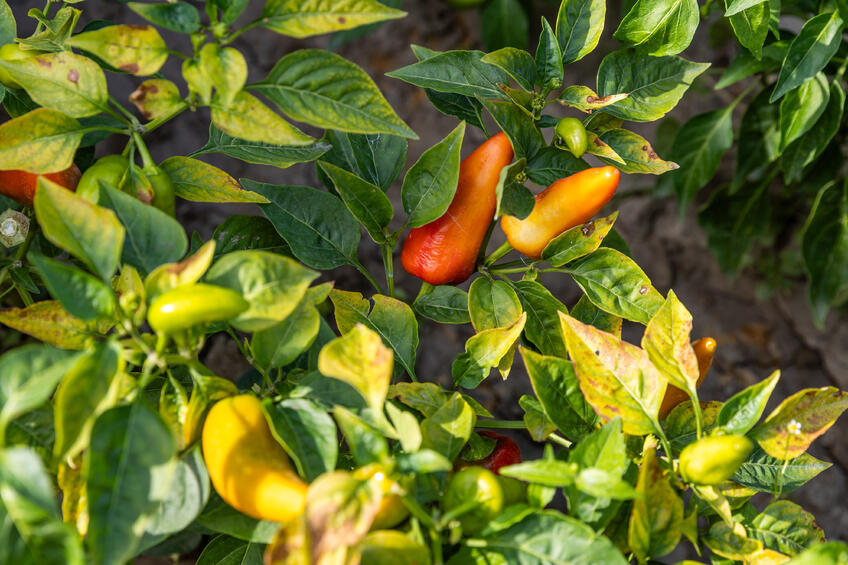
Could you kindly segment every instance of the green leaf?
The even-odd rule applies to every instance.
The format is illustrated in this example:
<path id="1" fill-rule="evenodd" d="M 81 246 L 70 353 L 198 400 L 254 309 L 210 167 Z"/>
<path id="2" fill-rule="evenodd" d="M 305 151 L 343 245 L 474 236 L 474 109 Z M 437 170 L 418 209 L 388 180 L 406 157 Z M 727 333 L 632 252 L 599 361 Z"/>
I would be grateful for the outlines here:
<path id="1" fill-rule="evenodd" d="M 23 170 L 35 173 L 48 173 L 61 171 L 71 166 L 76 151 L 83 137 L 82 126 L 78 121 L 58 111 L 45 108 L 39 108 L 0 124 L 0 164 L 3 170 L 14 169 Z"/>
<path id="2" fill-rule="evenodd" d="M 468 309 L 468 294 L 463 290 L 451 285 L 433 286 L 423 282 L 421 291 L 412 306 L 415 312 L 419 315 L 440 323 L 462 324 L 470 323 L 471 319 Z"/>
<path id="3" fill-rule="evenodd" d="M 739 392 L 724 403 L 717 417 L 716 423 L 727 434 L 745 435 L 759 420 L 776 385 L 780 376 L 780 372 L 776 371 L 766 379 Z"/>
<path id="4" fill-rule="evenodd" d="M 465 125 L 463 121 L 444 139 L 432 147 L 426 150 L 406 174 L 401 191 L 404 209 L 409 217 L 407 224 L 413 228 L 420 227 L 442 216 L 447 210 L 456 192 L 458 183 L 462 141 L 465 133 Z"/>
<path id="5" fill-rule="evenodd" d="M 741 45 L 750 51 L 757 59 L 761 58 L 763 45 L 768 34 L 770 19 L 770 6 L 768 0 L 759 0 L 750 6 L 729 16 L 729 21 L 734 32 Z"/>
<path id="6" fill-rule="evenodd" d="M 104 73 L 96 63 L 86 57 L 66 51 L 55 53 L 48 53 L 15 61 L 0 61 L 0 66 L 12 76 L 27 92 L 34 102 L 44 107 L 59 111 L 69 116 L 77 118 L 96 115 L 104 110 L 108 97 L 107 85 Z"/>
<path id="7" fill-rule="evenodd" d="M 520 281 L 514 284 L 523 309 L 527 314 L 527 321 L 525 327 L 526 338 L 537 347 L 542 354 L 565 357 L 566 351 L 559 324 L 559 312 L 567 313 L 567 308 L 541 284 L 535 281 Z"/>
<path id="8" fill-rule="evenodd" d="M 804 551 L 792 559 L 784 563 L 787 565 L 839 565 L 848 561 L 848 547 L 844 542 L 827 542 L 818 544 Z"/>
<path id="9" fill-rule="evenodd" d="M 763 48 L 760 60 L 749 51 L 744 49 L 739 51 L 734 59 L 725 70 L 715 86 L 716 90 L 723 89 L 747 77 L 758 73 L 771 71 L 780 67 L 788 48 L 788 41 L 783 40 L 771 43 Z M 762 104 L 767 102 L 768 96 L 767 94 Z"/>
<path id="10" fill-rule="evenodd" d="M 622 417 L 624 433 L 640 435 L 650 433 L 658 428 L 657 415 L 666 386 L 666 380 L 653 366 L 644 351 L 612 335 L 580 322 L 566 314 L 560 314 L 568 352 L 574 364 L 574 371 L 580 382 L 580 387 L 587 401 L 601 417 L 607 420 L 617 416 Z"/>
<path id="11" fill-rule="evenodd" d="M 493 280 L 486 277 L 479 277 L 472 282 L 468 294 L 468 309 L 473 327 L 478 333 L 490 329 L 511 326 L 521 315 L 522 311 L 521 304 L 515 290 L 506 282 Z"/>
<path id="12" fill-rule="evenodd" d="M 168 49 L 158 30 L 149 26 L 113 25 L 75 35 L 67 40 L 66 44 L 83 50 L 93 54 L 113 67 L 137 76 L 144 76 L 156 74 L 168 59 Z"/>
<path id="13" fill-rule="evenodd" d="M 386 229 L 393 218 L 393 209 L 390 201 L 378 187 L 339 167 L 322 161 L 318 165 L 324 173 L 331 179 L 334 186 L 350 211 L 366 229 L 371 237 L 376 243 L 381 244 L 386 243 Z"/>
<path id="14" fill-rule="evenodd" d="M 233 24 L 243 12 L 249 3 L 250 0 L 212 0 L 212 4 L 221 10 L 220 21 L 228 25 Z"/>
<path id="15" fill-rule="evenodd" d="M 493 65 L 500 68 L 519 84 L 525 91 L 532 91 L 536 80 L 536 73 L 535 62 L 532 56 L 526 51 L 513 47 L 504 47 L 504 48 L 496 50 L 483 56 L 481 60 L 485 63 Z"/>
<path id="16" fill-rule="evenodd" d="M 518 0 L 493 0 L 484 4 L 481 13 L 481 37 L 487 50 L 494 51 L 503 48 L 526 48 L 529 26 L 527 14 L 524 8 Z"/>
<path id="17" fill-rule="evenodd" d="M 223 105 L 214 99 L 212 103 L 212 121 L 214 125 L 228 135 L 249 141 L 278 145 L 306 146 L 315 143 L 315 139 L 305 134 L 293 126 L 254 97 L 246 92 L 242 91 L 237 94 L 229 104 Z"/>
<path id="18" fill-rule="evenodd" d="M 761 492 L 776 493 L 789 493 L 800 487 L 833 465 L 817 459 L 806 452 L 785 462 L 770 456 L 757 445 L 747 459 L 735 473 L 731 480 L 741 485 Z"/>
<path id="19" fill-rule="evenodd" d="M 455 460 L 472 433 L 476 419 L 474 411 L 459 393 L 454 393 L 445 404 L 421 422 L 422 444 L 423 448 L 432 450 L 443 455 L 451 461 Z"/>
<path id="20" fill-rule="evenodd" d="M 550 262 L 553 267 L 559 267 L 593 252 L 600 246 L 612 227 L 618 216 L 618 211 L 609 216 L 590 221 L 583 225 L 572 228 L 564 232 L 549 242 L 542 252 L 542 259 Z"/>
<path id="21" fill-rule="evenodd" d="M 575 465 L 561 461 L 549 461 L 538 459 L 505 466 L 498 470 L 500 475 L 539 485 L 555 488 L 568 486 L 573 484 L 577 470 Z"/>
<path id="22" fill-rule="evenodd" d="M 834 11 L 829 13 L 822 13 L 806 21 L 798 34 L 790 44 L 773 92 L 770 98 L 770 102 L 774 102 L 788 92 L 793 90 L 820 72 L 835 54 L 841 42 L 843 21 L 838 12 Z"/>
<path id="23" fill-rule="evenodd" d="M 259 206 L 282 237 L 287 241 L 296 257 L 310 267 L 321 270 L 334 268 L 346 264 L 357 264 L 356 254 L 361 235 L 360 225 L 339 198 L 326 192 L 308 187 L 292 186 L 278 186 L 246 180 L 241 180 L 244 187 L 267 198 L 270 202 Z"/>
<path id="24" fill-rule="evenodd" d="M 251 306 L 237 317 L 228 322 L 241 331 L 252 332 L 267 329 L 289 317 L 304 296 L 309 285 L 319 274 L 304 267 L 291 258 L 264 251 L 245 250 L 232 252 L 220 258 L 212 267 L 206 275 L 205 282 L 234 290 L 245 298 Z"/>
<path id="25" fill-rule="evenodd" d="M 780 155 L 779 105 L 767 103 L 768 93 L 764 88 L 754 98 L 743 113 L 739 134 L 737 149 L 737 162 L 733 182 L 731 186 L 731 193 L 736 191 L 750 177 L 754 177 L 756 173 L 770 166 Z"/>
<path id="26" fill-rule="evenodd" d="M 669 174 L 668 179 L 672 184 L 683 209 L 691 202 L 698 190 L 704 186 L 711 180 L 717 169 L 722 156 L 733 144 L 732 116 L 734 104 L 725 108 L 697 115 L 686 122 L 680 129 L 675 138 L 671 154 L 671 158 L 680 165 L 679 169 Z"/>
<path id="27" fill-rule="evenodd" d="M 283 446 L 296 464 L 299 474 L 311 482 L 321 474 L 335 469 L 338 453 L 337 430 L 332 418 L 311 401 L 306 399 L 286 399 L 276 403 L 266 400 L 264 404 L 275 437 Z"/>
<path id="28" fill-rule="evenodd" d="M 543 148 L 528 159 L 526 172 L 531 181 L 542 186 L 547 186 L 560 179 L 590 167 L 587 163 L 581 159 L 575 158 L 570 152 L 564 151 L 552 146 Z"/>
<path id="29" fill-rule="evenodd" d="M 415 415 L 408 411 L 400 409 L 394 403 L 386 402 L 385 407 L 393 426 L 397 431 L 398 438 L 404 452 L 408 454 L 412 454 L 420 449 L 422 441 L 422 435 L 418 421 Z M 432 451 L 432 454 L 436 460 L 441 459 L 439 455 Z M 449 470 L 451 466 L 450 462 L 445 460 L 446 466 Z"/>
<path id="30" fill-rule="evenodd" d="M 715 554 L 734 561 L 741 560 L 746 560 L 763 549 L 762 543 L 757 540 L 748 538 L 744 527 L 732 528 L 729 521 L 720 521 L 712 524 L 708 535 L 702 537 L 703 543 Z M 729 507 L 726 512 L 729 514 Z M 723 504 L 727 504 L 726 499 Z"/>
<path id="31" fill-rule="evenodd" d="M 4 430 L 9 422 L 37 408 L 49 399 L 58 383 L 79 358 L 79 353 L 59 350 L 47 345 L 31 344 L 18 347 L 0 356 L 0 430 Z"/>
<path id="32" fill-rule="evenodd" d="M 385 74 L 420 87 L 433 89 L 438 92 L 454 93 L 471 97 L 494 98 L 504 99 L 504 95 L 497 84 L 507 84 L 510 76 L 498 68 L 480 61 L 484 54 L 478 51 L 448 51 L 416 63 Z"/>
<path id="33" fill-rule="evenodd" d="M 404 404 L 419 411 L 425 416 L 430 416 L 450 399 L 452 392 L 444 390 L 433 383 L 402 383 L 391 385 L 389 393 L 390 398 L 397 398 Z M 462 395 L 477 416 L 489 418 L 494 417 L 486 409 L 470 396 Z"/>
<path id="34" fill-rule="evenodd" d="M 244 190 L 237 181 L 224 171 L 202 161 L 188 157 L 174 156 L 167 159 L 160 164 L 160 168 L 168 175 L 174 186 L 175 194 L 183 199 L 196 202 L 241 203 L 256 203 L 265 204 L 269 202 L 267 198 L 248 190 Z"/>
<path id="35" fill-rule="evenodd" d="M 417 139 L 416 134 L 398 117 L 369 76 L 357 65 L 331 52 L 315 49 L 301 49 L 282 58 L 274 67 L 265 80 L 252 86 L 273 101 L 285 113 L 294 120 L 306 122 L 317 127 L 364 134 L 386 133 Z"/>
<path id="36" fill-rule="evenodd" d="M 323 141 L 317 141 L 308 145 L 278 145 L 241 139 L 228 135 L 210 123 L 209 138 L 205 146 L 190 155 L 196 156 L 213 153 L 223 154 L 250 163 L 274 166 L 280 168 L 286 168 L 297 163 L 314 161 L 327 153 L 331 149 L 331 145 Z"/>
<path id="37" fill-rule="evenodd" d="M 848 408 L 848 394 L 833 387 L 824 387 L 817 389 L 805 389 L 788 397 L 768 416 L 764 422 L 751 431 L 750 435 L 770 456 L 783 460 L 791 459 L 804 453 L 811 443 L 833 425 L 838 417 Z"/>
<path id="38" fill-rule="evenodd" d="M 131 404 L 112 408 L 98 418 L 92 430 L 90 448 L 85 455 L 84 472 L 90 521 L 86 542 L 95 561 L 101 563 L 123 563 L 133 556 L 145 525 L 157 508 L 157 503 L 167 496 L 175 460 L 176 448 L 171 432 L 159 416 L 139 400 Z"/>
<path id="39" fill-rule="evenodd" d="M 597 45 L 603 30 L 606 10 L 606 0 L 565 0 L 560 4 L 556 25 L 556 33 L 561 49 L 564 63 L 569 64 L 579 60 L 592 51 Z"/>
<path id="40" fill-rule="evenodd" d="M 601 470 L 609 476 L 620 480 L 630 466 L 620 418 L 614 418 L 605 425 L 583 438 L 569 455 L 568 460 L 583 470 L 592 469 Z M 586 493 L 573 486 L 567 488 L 566 493 L 568 497 L 570 508 L 574 508 L 577 516 L 587 522 L 594 522 L 603 518 L 603 513 L 597 511 L 615 507 L 609 495 L 601 493 L 596 497 Z"/>
<path id="41" fill-rule="evenodd" d="M 216 242 L 215 251 L 216 257 L 235 251 L 247 249 L 272 252 L 277 254 L 290 256 L 291 252 L 286 243 L 274 228 L 270 221 L 263 217 L 250 215 L 234 215 L 229 217 L 217 227 L 212 237 Z"/>
<path id="42" fill-rule="evenodd" d="M 769 225 L 771 210 L 769 194 L 767 190 L 768 184 L 761 181 L 757 183 L 746 183 L 734 193 L 727 187 L 721 187 L 713 193 L 709 202 L 699 213 L 698 220 L 707 235 L 708 244 L 722 270 L 730 275 L 739 269 L 746 254 L 756 238 L 764 236 Z"/>
<path id="43" fill-rule="evenodd" d="M 104 208 L 112 210 L 126 230 L 121 258 L 122 262 L 135 266 L 143 273 L 148 273 L 160 265 L 177 261 L 185 255 L 188 245 L 185 233 L 181 225 L 173 218 L 164 212 L 152 206 L 143 203 L 137 199 L 113 187 L 101 185 L 99 202 Z"/>
<path id="44" fill-rule="evenodd" d="M 324 140 L 333 146 L 321 159 L 337 166 L 380 188 L 385 193 L 399 176 L 405 165 L 408 146 L 407 139 L 398 136 L 382 134 L 350 134 L 333 130 L 327 130 Z"/>
<path id="45" fill-rule="evenodd" d="M 14 15 L 6 0 L 2 0 L 0 3 L 0 45 L 12 43 L 17 35 L 17 27 Z"/>
<path id="46" fill-rule="evenodd" d="M 218 45 L 213 43 L 207 43 L 200 51 L 197 57 L 198 65 L 206 80 L 213 84 L 217 92 L 214 102 L 226 108 L 232 104 L 236 96 L 242 89 L 246 81 L 248 72 L 246 60 L 240 52 L 233 48 L 222 48 Z"/>
<path id="47" fill-rule="evenodd" d="M 281 368 L 293 363 L 299 356 L 310 348 L 318 335 L 321 319 L 315 307 L 310 304 L 302 303 L 282 321 L 270 327 L 254 333 L 251 343 L 251 348 L 258 363 L 265 367 L 272 368 Z"/>
<path id="48" fill-rule="evenodd" d="M 769 505 L 751 521 L 750 527 L 746 528 L 748 535 L 752 538 L 761 541 L 766 548 L 791 556 L 798 554 L 807 548 L 825 541 L 824 533 L 816 523 L 813 515 L 807 512 L 800 506 L 787 500 L 777 500 Z"/>
<path id="49" fill-rule="evenodd" d="M 334 290 L 329 294 L 335 309 L 335 319 L 340 332 L 345 334 L 361 323 L 379 334 L 387 346 L 391 347 L 400 366 L 414 379 L 416 352 L 418 345 L 418 326 L 412 309 L 404 302 L 378 294 L 373 296 L 374 305 L 372 310 L 369 302 L 358 293 Z"/>
<path id="50" fill-rule="evenodd" d="M 829 310 L 836 299 L 845 289 L 848 278 L 848 187 L 830 184 L 823 186 L 817 195 L 802 235 L 802 254 L 809 281 L 808 298 L 815 321 L 819 327 L 823 327 Z"/>
<path id="51" fill-rule="evenodd" d="M 831 82 L 830 87 L 830 97 L 826 108 L 816 123 L 810 130 L 787 146 L 782 155 L 781 166 L 787 182 L 797 182 L 801 180 L 804 168 L 818 159 L 828 146 L 838 130 L 842 120 L 846 94 L 838 82 Z"/>
<path id="52" fill-rule="evenodd" d="M 630 547 L 641 563 L 649 557 L 657 558 L 668 554 L 676 547 L 682 534 L 681 525 L 684 513 L 683 502 L 676 493 L 657 460 L 656 450 L 652 448 L 645 452 L 640 469 L 636 489 L 639 496 L 634 502 L 628 530 L 628 539 Z"/>
<path id="53" fill-rule="evenodd" d="M 118 266 L 124 241 L 125 231 L 115 214 L 110 210 L 96 206 L 84 198 L 42 177 L 39 182 L 34 201 L 36 216 L 45 236 L 51 243 L 75 256 L 105 281 L 109 281 Z"/>
<path id="54" fill-rule="evenodd" d="M 726 8 L 724 15 L 727 17 L 737 14 L 751 7 L 763 2 L 763 0 L 726 0 Z"/>
<path id="55" fill-rule="evenodd" d="M 566 437 L 576 441 L 581 441 L 595 430 L 598 417 L 593 408 L 589 405 L 580 389 L 580 385 L 571 362 L 561 357 L 543 356 L 523 347 L 520 350 L 534 391 L 546 415 Z"/>
<path id="56" fill-rule="evenodd" d="M 527 158 L 532 160 L 545 146 L 545 140 L 534 122 L 533 117 L 513 103 L 499 100 L 482 100 L 483 104 L 509 139 L 517 159 Z"/>
<path id="57" fill-rule="evenodd" d="M 150 4 L 139 2 L 129 2 L 128 7 L 148 21 L 164 28 L 181 33 L 190 34 L 198 30 L 200 26 L 200 19 L 197 9 L 186 2 L 178 1 L 173 3 L 163 4 Z"/>
<path id="58" fill-rule="evenodd" d="M 274 538 L 280 527 L 279 523 L 255 519 L 247 516 L 237 511 L 223 501 L 213 488 L 209 502 L 202 513 L 197 519 L 197 523 L 214 532 L 229 535 L 241 540 L 264 544 L 270 543 Z"/>
<path id="59" fill-rule="evenodd" d="M 100 280 L 77 268 L 31 251 L 27 257 L 38 269 L 50 294 L 60 302 L 70 314 L 80 319 L 88 321 L 111 316 L 114 312 L 116 303 L 115 294 L 112 289 Z"/>
<path id="60" fill-rule="evenodd" d="M 406 12 L 385 6 L 374 0 L 267 0 L 260 20 L 262 26 L 284 35 L 299 38 L 353 28 L 371 23 L 404 17 Z"/>
<path id="61" fill-rule="evenodd" d="M 663 160 L 653 149 L 650 143 L 638 134 L 624 129 L 611 129 L 600 134 L 599 138 L 601 142 L 607 145 L 619 159 L 610 158 L 601 153 L 596 153 L 604 163 L 615 166 L 625 173 L 638 173 L 659 175 L 680 168 L 676 162 Z M 597 145 L 597 141 L 593 141 L 591 145 Z"/>
<path id="62" fill-rule="evenodd" d="M 88 447 L 92 427 L 100 414 L 115 404 L 117 397 L 117 392 L 113 385 L 118 374 L 123 370 L 124 362 L 121 356 L 122 352 L 115 342 L 109 342 L 99 346 L 79 359 L 68 372 L 57 390 L 54 400 L 54 417 L 56 436 L 54 455 L 60 460 L 67 458 L 71 460 L 78 454 Z"/>
<path id="63" fill-rule="evenodd" d="M 542 21 L 542 31 L 536 53 L 535 61 L 536 71 L 536 80 L 542 88 L 550 88 L 555 89 L 559 88 L 562 84 L 564 76 L 562 58 L 562 53 L 556 35 L 547 20 L 543 16 Z"/>
<path id="64" fill-rule="evenodd" d="M 653 121 L 660 118 L 676 106 L 695 78 L 704 72 L 709 67 L 710 63 L 694 63 L 677 56 L 653 57 L 638 53 L 632 49 L 623 49 L 611 53 L 604 58 L 599 67 L 597 85 L 601 97 L 613 94 L 627 93 L 628 97 L 604 108 L 604 112 L 625 120 L 640 122 Z"/>
<path id="65" fill-rule="evenodd" d="M 486 538 L 480 545 L 473 548 L 465 547 L 448 561 L 448 565 L 454 565 L 494 563 L 520 563 L 524 565 L 537 565 L 587 563 L 610 565 L 624 565 L 628 562 L 608 538 L 588 526 L 573 518 L 564 516 L 556 511 L 535 511 L 519 522 Z"/>
<path id="66" fill-rule="evenodd" d="M 213 538 L 204 548 L 197 560 L 195 565 L 262 565 L 264 549 L 262 544 L 250 542 L 224 535 L 220 535 Z"/>
<path id="67" fill-rule="evenodd" d="M 638 0 L 624 17 L 614 35 L 619 41 L 637 47 L 638 51 L 654 56 L 676 55 L 687 48 L 691 42 L 699 22 L 699 8 L 696 0 Z"/>
<path id="68" fill-rule="evenodd" d="M 461 385 L 466 388 L 473 388 L 488 375 L 489 369 L 499 365 L 504 358 L 512 359 L 513 347 L 520 336 L 526 322 L 526 313 L 522 313 L 515 322 L 508 326 L 483 330 L 470 338 L 465 344 L 465 354 L 460 356 L 452 368 L 455 383 L 460 380 L 458 376 L 462 369 L 468 369 L 472 373 Z M 508 368 L 502 368 L 503 377 L 507 378 Z M 471 379 L 479 378 L 478 382 L 472 382 Z M 463 361 L 467 363 L 467 367 L 463 367 Z"/>
<path id="69" fill-rule="evenodd" d="M 529 434 L 534 441 L 545 441 L 550 434 L 554 432 L 557 428 L 553 421 L 548 417 L 541 404 L 536 398 L 528 395 L 522 395 L 519 400 L 519 405 L 524 411 L 523 420 Z"/>
<path id="70" fill-rule="evenodd" d="M 501 215 L 509 215 L 517 217 L 519 219 L 525 219 L 532 211 L 535 204 L 535 199 L 533 193 L 523 185 L 515 182 L 508 182 L 504 188 L 499 202 Z"/>
<path id="71" fill-rule="evenodd" d="M 57 301 L 43 300 L 24 308 L 8 308 L 0 309 L 0 323 L 50 344 L 60 348 L 78 350 L 85 349 L 92 336 L 97 333 L 88 325 L 79 319 L 72 316 Z"/>
<path id="72" fill-rule="evenodd" d="M 789 92 L 780 103 L 780 126 L 781 138 L 780 147 L 781 151 L 812 128 L 827 107 L 830 95 L 829 84 L 826 77 L 822 72 L 802 83 L 800 87 Z"/>
<path id="73" fill-rule="evenodd" d="M 16 532 L 27 548 L 20 547 L 19 552 L 28 554 L 32 560 L 28 562 L 49 565 L 83 565 L 86 561 L 80 537 L 71 526 L 63 523 L 56 502 L 56 498 L 51 479 L 37 455 L 28 448 L 13 448 L 0 451 L 0 522 L 4 527 L 3 538 L 4 546 L 0 553 L 5 559 L 7 548 L 14 554 L 16 550 L 6 547 L 6 531 Z"/>
<path id="74" fill-rule="evenodd" d="M 606 247 L 602 247 L 574 263 L 568 271 L 592 303 L 606 312 L 646 325 L 663 303 L 662 297 L 651 284 L 649 279 L 633 260 L 620 252 Z"/>

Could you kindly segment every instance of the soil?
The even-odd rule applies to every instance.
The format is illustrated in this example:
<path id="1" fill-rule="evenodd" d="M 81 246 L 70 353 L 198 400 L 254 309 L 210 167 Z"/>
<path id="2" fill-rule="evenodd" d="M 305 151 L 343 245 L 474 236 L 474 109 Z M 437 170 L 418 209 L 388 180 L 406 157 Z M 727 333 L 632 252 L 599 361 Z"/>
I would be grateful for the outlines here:
<path id="1" fill-rule="evenodd" d="M 848 390 L 848 322 L 832 314 L 824 331 L 814 328 L 805 300 L 805 289 L 801 284 L 760 301 L 756 274 L 747 270 L 732 281 L 722 274 L 707 248 L 705 236 L 696 223 L 694 206 L 682 218 L 675 199 L 651 199 L 643 189 L 653 186 L 654 176 L 630 175 L 620 188 L 618 229 L 631 248 L 635 259 L 663 294 L 672 287 L 695 317 L 694 336 L 714 336 L 719 345 L 711 373 L 702 388 L 702 400 L 724 399 L 780 369 L 783 375 L 772 398 L 781 399 L 805 387 L 835 386 Z M 416 61 L 408 45 L 415 42 L 437 50 L 480 48 L 478 12 L 455 12 L 442 1 L 405 1 L 402 5 L 411 15 L 383 26 L 368 36 L 343 45 L 337 52 L 363 67 L 371 75 L 394 108 L 422 139 L 410 142 L 407 166 L 455 127 L 457 121 L 434 110 L 420 89 L 384 76 L 385 72 Z M 829 539 L 848 541 L 848 418 L 843 418 L 809 450 L 812 454 L 835 465 L 789 497 L 814 514 Z M 470 327 L 440 325 L 423 322 L 417 370 L 421 378 L 449 384 L 451 362 L 471 333 Z M 260 80 L 280 57 L 300 47 L 327 47 L 328 37 L 294 40 L 259 28 L 244 35 L 234 44 L 247 56 L 252 80 Z M 209 115 L 200 110 L 164 127 L 150 138 L 154 158 L 189 153 L 206 144 Z M 531 391 L 520 361 L 505 383 L 493 373 L 474 394 L 500 418 L 521 419 L 518 397 Z M 284 170 L 246 164 L 224 157 L 213 157 L 208 160 L 233 175 L 277 184 L 320 186 L 311 165 L 297 165 Z M 196 230 L 205 239 L 231 213 L 259 213 L 255 206 L 178 203 L 178 216 L 189 232 Z M 727 102 L 736 93 L 708 95 L 714 79 L 707 75 L 671 114 L 681 123 L 693 115 Z M 617 47 L 608 28 L 597 51 L 566 70 L 566 83 L 595 86 L 595 70 L 603 55 Z M 694 61 L 712 60 L 717 67 L 725 66 L 734 54 L 735 43 L 713 44 L 703 28 L 683 56 Z M 214 341 L 204 360 L 220 374 L 234 379 L 245 369 L 231 340 Z M 142 23 L 120 3 L 106 0 L 90 0 L 81 5 L 86 12 L 82 20 L 103 19 L 126 23 Z M 569 278 L 544 278 L 545 285 L 567 305 L 573 305 L 580 294 Z M 370 292 L 366 284 L 351 268 L 329 273 L 338 288 Z M 359 255 L 373 273 L 383 272 L 378 251 L 364 236 Z M 400 291 L 414 298 L 420 282 L 403 272 L 397 261 L 396 274 Z M 113 76 L 116 98 L 124 101 L 140 80 Z M 531 22 L 538 22 L 541 14 L 555 22 L 556 3 L 539 3 Z M 465 153 L 485 139 L 478 129 L 468 127 Z M 12 3 L 20 23 L 27 9 L 44 4 L 29 0 Z M 620 21 L 619 1 L 610 1 L 607 23 Z M 101 155 L 121 150 L 116 138 L 99 147 Z M 187 51 L 185 39 L 167 33 L 169 44 Z M 720 176 L 734 171 L 731 154 L 722 161 Z M 638 344 L 639 328 L 628 325 L 624 336 Z M 167 76 L 179 76 L 179 66 L 173 59 L 165 70 Z M 243 21 L 253 20 L 262 3 L 254 2 Z M 516 434 L 528 454 L 539 448 Z M 389 191 L 396 203 L 399 199 L 400 182 Z M 639 128 L 640 133 L 652 139 L 653 128 Z M 530 35 L 536 37 L 540 26 L 536 23 Z M 501 242 L 493 238 L 491 249 Z"/>

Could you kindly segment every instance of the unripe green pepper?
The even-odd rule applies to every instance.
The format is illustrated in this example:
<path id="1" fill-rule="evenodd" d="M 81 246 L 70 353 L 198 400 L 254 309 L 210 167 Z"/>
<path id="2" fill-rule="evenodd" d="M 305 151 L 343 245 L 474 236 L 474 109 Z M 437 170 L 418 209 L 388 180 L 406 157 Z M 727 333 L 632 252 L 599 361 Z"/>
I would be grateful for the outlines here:
<path id="1" fill-rule="evenodd" d="M 152 186 L 153 192 L 153 199 L 151 203 L 153 206 L 171 216 L 175 216 L 175 199 L 173 183 L 166 172 L 157 167 L 146 167 L 142 170 Z"/>
<path id="2" fill-rule="evenodd" d="M 561 119 L 555 128 L 556 144 L 563 143 L 575 157 L 580 158 L 586 151 L 588 147 L 588 135 L 581 121 L 572 117 L 567 117 Z"/>
<path id="3" fill-rule="evenodd" d="M 152 329 L 159 334 L 170 335 L 205 323 L 222 322 L 232 319 L 248 309 L 249 304 L 240 294 L 228 288 L 201 283 L 179 286 L 161 294 L 154 299 L 149 308 L 147 318 Z"/>
<path id="4" fill-rule="evenodd" d="M 443 509 L 446 514 L 456 511 L 465 510 L 457 516 L 465 534 L 473 535 L 484 529 L 501 511 L 504 505 L 504 496 L 502 487 L 496 475 L 487 469 L 477 466 L 473 466 L 460 469 L 448 482 L 443 500 Z"/>
<path id="5" fill-rule="evenodd" d="M 681 475 L 687 482 L 699 485 L 715 485 L 730 479 L 746 459 L 755 446 L 747 437 L 739 435 L 706 436 L 705 437 L 685 447 L 680 454 L 679 463 L 679 470 Z"/>
<path id="6" fill-rule="evenodd" d="M 120 188 L 129 166 L 129 162 L 127 158 L 121 155 L 116 154 L 103 157 L 98 160 L 84 172 L 77 187 L 77 194 L 94 203 L 98 202 L 101 181 L 108 185 L 116 188 Z"/>

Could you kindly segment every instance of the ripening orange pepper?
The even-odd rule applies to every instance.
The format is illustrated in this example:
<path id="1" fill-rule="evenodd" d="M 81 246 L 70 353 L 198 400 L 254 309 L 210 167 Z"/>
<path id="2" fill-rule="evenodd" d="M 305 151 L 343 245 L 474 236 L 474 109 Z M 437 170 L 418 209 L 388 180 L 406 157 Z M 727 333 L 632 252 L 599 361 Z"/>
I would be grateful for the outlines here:
<path id="1" fill-rule="evenodd" d="M 620 171 L 612 166 L 587 169 L 555 182 L 535 197 L 536 202 L 530 215 L 521 220 L 513 216 L 504 215 L 501 220 L 501 227 L 509 243 L 514 249 L 531 258 L 538 259 L 546 245 L 554 238 L 570 228 L 586 223 L 602 209 L 615 193 L 620 177 Z"/>
<path id="2" fill-rule="evenodd" d="M 452 202 L 444 215 L 428 224 L 411 230 L 404 243 L 401 255 L 401 262 L 406 271 L 433 285 L 458 284 L 466 280 L 474 271 L 479 251 L 495 212 L 496 204 L 496 190 L 501 170 L 513 160 L 513 149 L 506 135 L 501 132 L 488 140 L 462 161 L 460 166 L 458 186 Z"/>
<path id="3" fill-rule="evenodd" d="M 81 176 L 80 170 L 75 163 L 68 168 L 58 172 L 41 175 L 35 174 L 21 170 L 0 170 L 0 193 L 26 205 L 32 205 L 38 182 L 38 177 L 42 176 L 70 190 L 75 191 Z"/>
<path id="4" fill-rule="evenodd" d="M 699 374 L 696 384 L 696 388 L 701 385 L 710 368 L 717 345 L 716 341 L 710 337 L 705 337 L 693 342 L 692 346 L 698 361 Z M 659 412 L 659 419 L 664 420 L 674 408 L 681 403 L 689 399 L 686 392 L 670 384 L 666 390 Z"/>

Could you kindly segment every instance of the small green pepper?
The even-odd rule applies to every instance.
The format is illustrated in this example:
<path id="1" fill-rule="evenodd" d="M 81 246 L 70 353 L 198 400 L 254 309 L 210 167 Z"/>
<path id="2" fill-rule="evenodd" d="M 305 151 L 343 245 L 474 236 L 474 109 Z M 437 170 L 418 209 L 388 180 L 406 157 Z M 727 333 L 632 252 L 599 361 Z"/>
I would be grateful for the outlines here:
<path id="1" fill-rule="evenodd" d="M 158 209 L 173 217 L 175 214 L 175 199 L 173 183 L 167 173 L 158 167 L 146 167 L 142 170 L 149 181 L 153 191 L 153 198 L 151 204 Z"/>
<path id="2" fill-rule="evenodd" d="M 84 172 L 77 187 L 77 194 L 94 203 L 98 202 L 101 182 L 116 188 L 120 188 L 126 174 L 129 164 L 127 158 L 121 155 L 108 155 L 98 160 Z"/>
<path id="3" fill-rule="evenodd" d="M 446 515 L 454 511 L 459 512 L 457 517 L 465 534 L 473 535 L 484 529 L 502 510 L 504 503 L 504 496 L 501 484 L 495 474 L 483 467 L 471 466 L 458 471 L 448 482 L 443 502 L 443 509 Z"/>
<path id="4" fill-rule="evenodd" d="M 201 283 L 179 286 L 157 296 L 150 305 L 147 316 L 148 322 L 153 330 L 159 334 L 170 335 L 201 324 L 227 321 L 237 316 L 249 308 L 249 304 L 240 294 L 228 288 Z"/>
<path id="5" fill-rule="evenodd" d="M 581 121 L 575 118 L 569 117 L 561 119 L 555 128 L 556 144 L 563 143 L 575 157 L 580 158 L 586 151 L 588 147 L 588 135 Z"/>
<path id="6" fill-rule="evenodd" d="M 699 485 L 715 485 L 730 479 L 746 459 L 753 448 L 753 444 L 747 437 L 739 435 L 722 435 L 705 437 L 685 447 L 680 454 L 679 463 L 679 470 L 682 477 L 688 482 Z"/>

